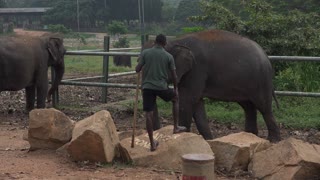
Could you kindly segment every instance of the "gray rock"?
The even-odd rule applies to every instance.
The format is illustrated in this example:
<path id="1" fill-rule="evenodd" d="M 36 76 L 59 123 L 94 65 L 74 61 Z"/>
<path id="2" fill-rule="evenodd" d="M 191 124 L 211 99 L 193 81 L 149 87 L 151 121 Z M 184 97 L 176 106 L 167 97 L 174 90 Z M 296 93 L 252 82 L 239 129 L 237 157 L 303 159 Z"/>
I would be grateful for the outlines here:
<path id="1" fill-rule="evenodd" d="M 171 125 L 160 129 L 154 132 L 154 139 L 159 140 L 159 145 L 156 151 L 151 152 L 149 139 L 147 134 L 145 134 L 135 137 L 135 143 L 134 148 L 131 148 L 131 142 L 132 138 L 128 138 L 121 141 L 122 148 L 125 148 L 129 155 L 135 165 L 142 166 L 153 167 L 157 167 L 165 169 L 177 169 L 181 170 L 181 165 L 182 163 L 181 156 L 185 154 L 190 154 L 194 153 L 214 155 L 208 143 L 199 135 L 192 133 L 187 133 L 173 134 L 173 126 Z"/>
<path id="2" fill-rule="evenodd" d="M 116 154 L 115 150 L 119 144 L 119 139 L 113 119 L 108 111 L 102 110 L 89 117 L 82 120 L 76 123 L 72 135 L 72 139 L 67 148 L 67 150 L 72 159 L 76 161 L 85 161 L 87 160 L 93 162 L 112 162 Z"/>
<path id="3" fill-rule="evenodd" d="M 278 179 L 287 180 L 314 179 L 320 179 L 320 146 L 318 145 L 306 143 L 302 141 L 292 138 L 282 141 L 268 149 L 255 154 L 252 161 L 249 166 L 249 170 L 253 173 L 254 177 L 259 179 L 274 180 Z"/>
<path id="4" fill-rule="evenodd" d="M 25 138 L 30 144 L 30 150 L 43 149 L 53 149 L 55 150 L 62 146 L 71 140 L 72 130 L 74 126 L 74 122 L 70 119 L 63 113 L 55 109 L 52 108 L 48 109 L 38 109 L 32 110 L 29 114 L 29 125 L 28 134 Z"/>
<path id="5" fill-rule="evenodd" d="M 232 134 L 223 137 L 211 140 L 206 141 L 210 144 L 211 148 L 215 155 L 215 167 L 222 168 L 228 171 L 247 170 L 249 163 L 251 159 L 255 153 L 266 149 L 271 146 L 270 142 L 264 139 L 260 138 L 253 134 L 244 132 Z"/>

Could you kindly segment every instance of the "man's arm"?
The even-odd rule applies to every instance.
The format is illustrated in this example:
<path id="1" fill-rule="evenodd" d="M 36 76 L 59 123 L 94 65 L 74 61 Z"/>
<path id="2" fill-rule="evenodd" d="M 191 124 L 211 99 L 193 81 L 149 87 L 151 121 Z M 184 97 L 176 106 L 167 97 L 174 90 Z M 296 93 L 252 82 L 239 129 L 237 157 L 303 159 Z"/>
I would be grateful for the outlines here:
<path id="1" fill-rule="evenodd" d="M 142 69 L 143 67 L 145 62 L 144 61 L 144 57 L 143 59 L 144 55 L 144 51 L 142 51 L 140 56 L 139 57 L 137 61 L 138 61 L 138 63 L 135 68 L 135 70 L 138 74 Z"/>
<path id="2" fill-rule="evenodd" d="M 138 63 L 136 67 L 135 66 L 135 70 L 137 73 L 140 72 L 143 66 L 142 64 Z"/>

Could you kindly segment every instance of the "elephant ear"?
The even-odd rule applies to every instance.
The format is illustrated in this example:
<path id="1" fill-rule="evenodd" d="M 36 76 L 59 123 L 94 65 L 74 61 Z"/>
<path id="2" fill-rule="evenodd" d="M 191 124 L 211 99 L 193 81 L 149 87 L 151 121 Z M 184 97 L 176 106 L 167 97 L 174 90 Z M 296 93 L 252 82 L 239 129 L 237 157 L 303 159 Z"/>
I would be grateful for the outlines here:
<path id="1" fill-rule="evenodd" d="M 63 60 L 63 57 L 66 51 L 64 48 L 63 43 L 63 39 L 58 37 L 49 37 L 48 40 L 47 47 L 48 51 L 51 56 L 53 60 L 53 63 L 51 64 L 61 64 Z"/>
<path id="2" fill-rule="evenodd" d="M 172 48 L 171 54 L 172 54 L 175 60 L 176 70 L 176 71 L 178 78 L 178 82 L 180 82 L 183 76 L 191 70 L 195 61 L 194 55 L 192 51 L 187 47 L 180 45 L 174 45 Z"/>

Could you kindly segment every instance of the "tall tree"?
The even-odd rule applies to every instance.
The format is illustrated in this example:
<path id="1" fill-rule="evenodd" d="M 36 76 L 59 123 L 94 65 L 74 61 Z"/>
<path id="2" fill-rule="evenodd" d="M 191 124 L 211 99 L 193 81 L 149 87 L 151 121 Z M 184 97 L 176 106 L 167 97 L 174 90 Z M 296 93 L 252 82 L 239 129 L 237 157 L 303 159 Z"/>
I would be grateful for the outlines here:
<path id="1" fill-rule="evenodd" d="M 0 8 L 4 8 L 7 7 L 6 1 L 4 0 L 0 0 Z"/>
<path id="2" fill-rule="evenodd" d="M 79 4 L 79 11 L 80 27 L 95 27 L 104 26 L 105 22 L 107 22 L 110 10 L 108 4 L 106 4 L 106 1 L 100 0 L 80 0 L 78 5 L 76 0 L 73 1 L 55 0 L 52 9 L 47 12 L 45 16 L 46 22 L 50 24 L 63 24 L 68 27 L 72 28 L 76 28 L 78 20 L 77 7 Z"/>
<path id="3" fill-rule="evenodd" d="M 144 10 L 145 8 L 145 21 L 148 22 L 161 22 L 162 20 L 162 11 L 161 11 L 163 4 L 161 1 L 162 0 L 144 0 L 145 5 Z"/>
<path id="4" fill-rule="evenodd" d="M 187 22 L 188 17 L 192 16 L 196 16 L 201 15 L 200 2 L 200 0 L 183 0 L 180 2 L 175 15 L 175 19 L 183 22 Z"/>

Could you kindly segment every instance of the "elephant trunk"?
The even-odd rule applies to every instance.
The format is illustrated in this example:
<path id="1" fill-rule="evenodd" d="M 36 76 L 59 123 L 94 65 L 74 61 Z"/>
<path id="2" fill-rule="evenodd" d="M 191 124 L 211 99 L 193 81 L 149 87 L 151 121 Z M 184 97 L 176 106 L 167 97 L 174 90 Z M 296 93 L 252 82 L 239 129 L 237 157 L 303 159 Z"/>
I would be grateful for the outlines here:
<path id="1" fill-rule="evenodd" d="M 56 91 L 58 89 L 58 85 L 60 84 L 64 74 L 65 69 L 64 64 L 65 63 L 61 63 L 61 64 L 54 66 L 53 66 L 55 74 L 54 81 L 53 79 L 52 85 L 49 91 L 48 90 L 48 94 L 47 98 L 49 102 L 51 101 L 51 97 L 54 91 Z"/>

